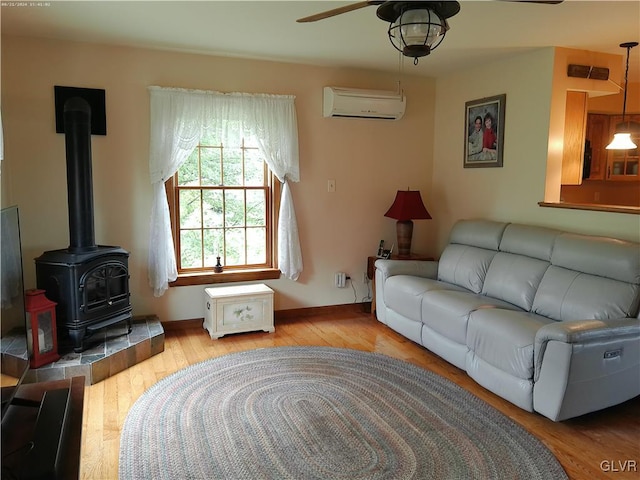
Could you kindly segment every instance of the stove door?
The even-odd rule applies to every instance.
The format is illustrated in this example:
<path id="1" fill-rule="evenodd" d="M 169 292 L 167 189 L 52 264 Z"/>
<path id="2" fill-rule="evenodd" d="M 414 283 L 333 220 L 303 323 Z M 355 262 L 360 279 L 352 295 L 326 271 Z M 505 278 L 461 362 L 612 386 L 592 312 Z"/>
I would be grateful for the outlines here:
<path id="1" fill-rule="evenodd" d="M 124 264 L 116 261 L 112 261 L 102 264 L 88 271 L 81 277 L 80 284 L 80 290 L 83 297 L 82 309 L 87 314 L 94 312 L 101 309 L 112 308 L 118 304 L 123 303 L 128 304 L 129 299 L 128 270 Z"/>

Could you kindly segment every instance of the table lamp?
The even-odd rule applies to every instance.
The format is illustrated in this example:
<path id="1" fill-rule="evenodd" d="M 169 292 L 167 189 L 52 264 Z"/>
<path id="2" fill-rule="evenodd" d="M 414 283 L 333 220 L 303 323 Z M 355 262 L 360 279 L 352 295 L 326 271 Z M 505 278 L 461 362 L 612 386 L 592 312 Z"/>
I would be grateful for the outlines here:
<path id="1" fill-rule="evenodd" d="M 430 219 L 432 218 L 423 203 L 420 192 L 408 190 L 404 191 L 399 190 L 392 205 L 384 216 L 396 219 L 396 225 L 398 252 L 399 256 L 410 256 L 413 227 L 413 220 L 420 219 Z"/>

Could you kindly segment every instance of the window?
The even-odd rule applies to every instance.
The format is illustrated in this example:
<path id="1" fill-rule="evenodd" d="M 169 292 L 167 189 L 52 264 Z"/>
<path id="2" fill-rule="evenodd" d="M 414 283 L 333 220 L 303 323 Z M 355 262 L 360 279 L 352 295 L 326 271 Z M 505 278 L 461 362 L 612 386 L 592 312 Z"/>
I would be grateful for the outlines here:
<path id="1" fill-rule="evenodd" d="M 244 272 L 240 279 L 245 280 L 248 271 L 274 269 L 273 240 L 274 198 L 273 177 L 260 153 L 255 139 L 245 138 L 238 131 L 227 146 L 217 138 L 203 138 L 167 185 L 176 253 L 176 260 L 179 276 L 190 278 L 188 284 L 194 283 L 194 276 L 205 275 L 203 281 L 210 282 L 219 257 L 226 273 L 224 281 L 232 281 L 228 274 L 235 272 Z"/>
<path id="2" fill-rule="evenodd" d="M 156 297 L 162 296 L 170 285 L 184 285 L 272 279 L 282 277 L 296 281 L 303 269 L 302 256 L 290 183 L 300 182 L 297 125 L 293 95 L 226 93 L 150 86 L 150 138 L 149 169 L 153 196 L 150 219 L 148 269 L 150 286 Z M 233 149 L 240 153 L 242 175 L 229 184 L 212 182 L 214 168 L 201 159 L 217 147 L 219 152 L 220 181 L 227 182 L 223 175 L 226 161 L 234 157 Z M 271 182 L 271 175 L 265 171 L 261 185 L 252 185 L 252 172 L 247 177 L 246 162 L 256 144 L 277 181 Z M 268 187 L 269 198 L 264 208 L 265 220 L 261 226 L 255 221 L 250 191 Z M 223 273 L 209 274 L 211 259 L 217 255 L 217 248 L 229 264 Z M 176 251 L 181 254 L 183 247 L 176 248 L 179 237 L 184 238 L 185 244 L 192 240 L 194 245 L 178 271 Z M 197 176 L 194 171 L 183 173 L 180 181 L 180 168 L 192 154 L 197 149 Z M 242 192 L 243 209 L 227 208 L 227 199 L 232 199 L 233 191 L 237 195 Z M 254 251 L 252 236 L 264 228 L 264 248 Z M 180 202 L 188 204 L 191 199 L 192 216 L 181 217 Z M 241 124 L 246 138 L 256 137 L 256 141 L 242 141 L 242 136 L 232 131 Z M 216 211 L 216 201 L 209 197 L 217 193 L 222 199 L 223 210 Z M 195 190 L 190 198 L 176 197 L 178 191 Z M 267 268 L 255 268 L 260 264 L 254 263 L 258 257 L 263 258 Z M 233 233 L 244 235 L 242 242 L 234 240 Z M 230 250 L 230 243 L 238 245 L 236 250 Z M 277 237 L 277 250 L 271 237 Z M 281 211 L 277 220 L 273 212 Z M 277 236 L 273 231 L 278 221 Z M 236 215 L 242 217 L 242 223 L 237 221 Z"/>

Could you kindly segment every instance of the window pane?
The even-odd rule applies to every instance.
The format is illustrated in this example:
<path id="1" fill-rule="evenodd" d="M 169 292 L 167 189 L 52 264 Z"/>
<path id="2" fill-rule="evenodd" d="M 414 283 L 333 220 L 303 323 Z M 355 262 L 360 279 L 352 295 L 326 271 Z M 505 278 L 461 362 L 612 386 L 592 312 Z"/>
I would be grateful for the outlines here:
<path id="1" fill-rule="evenodd" d="M 38 345 L 39 354 L 45 353 L 53 350 L 53 339 L 52 341 L 53 333 L 53 320 L 51 311 L 43 311 L 37 314 L 39 329 L 41 329 L 43 333 L 43 343 Z M 40 340 L 40 335 L 38 335 L 38 340 Z"/>
<path id="2" fill-rule="evenodd" d="M 224 204 L 225 212 L 225 226 L 227 227 L 244 226 L 245 222 L 245 214 L 244 191 L 240 190 L 224 190 L 225 206 Z"/>
<path id="3" fill-rule="evenodd" d="M 265 183 L 265 174 L 264 161 L 262 158 L 258 149 L 245 149 L 245 185 L 250 186 L 263 186 Z"/>
<path id="4" fill-rule="evenodd" d="M 222 184 L 221 161 L 221 149 L 213 147 L 201 147 L 201 165 L 202 185 L 211 186 L 219 186 Z"/>
<path id="5" fill-rule="evenodd" d="M 224 234 L 222 229 L 208 229 L 204 231 L 204 253 L 205 257 L 204 262 L 204 267 L 208 267 L 212 268 L 216 265 L 218 256 L 223 256 L 224 248 Z"/>
<path id="6" fill-rule="evenodd" d="M 223 184 L 226 186 L 242 186 L 242 151 L 237 148 L 225 148 L 223 154 L 224 155 L 223 162 Z"/>
<path id="7" fill-rule="evenodd" d="M 266 264 L 266 251 L 265 247 L 266 243 L 266 228 L 262 227 L 256 228 L 249 228 L 246 230 L 247 238 L 247 264 Z"/>
<path id="8" fill-rule="evenodd" d="M 247 226 L 266 226 L 266 209 L 265 190 L 247 190 L 246 193 L 247 205 L 247 209 L 246 213 L 247 217 L 246 222 Z"/>
<path id="9" fill-rule="evenodd" d="M 225 230 L 226 234 L 225 235 L 226 239 L 225 244 L 225 254 L 226 256 L 225 261 L 227 265 L 242 265 L 246 263 L 245 252 L 245 228 L 231 228 Z"/>
<path id="10" fill-rule="evenodd" d="M 201 230 L 182 230 L 180 236 L 180 242 L 181 268 L 198 268 L 202 267 L 202 247 Z"/>
<path id="11" fill-rule="evenodd" d="M 236 121 L 232 121 L 226 120 L 226 129 L 225 131 L 227 143 L 223 146 L 228 147 L 240 147 L 242 144 L 242 140 L 243 138 L 241 122 Z"/>
<path id="12" fill-rule="evenodd" d="M 199 185 L 199 168 L 198 163 L 199 153 L 199 149 L 195 148 L 194 150 L 178 171 L 178 184 L 181 186 L 195 186 Z"/>
<path id="13" fill-rule="evenodd" d="M 207 228 L 224 227 L 224 217 L 223 194 L 222 190 L 203 190 L 203 227 Z"/>
<path id="14" fill-rule="evenodd" d="M 88 309 L 95 308 L 98 304 L 103 307 L 103 303 L 107 300 L 106 294 L 108 293 L 106 286 L 107 285 L 105 275 L 103 270 L 99 269 L 88 277 L 85 283 L 85 293 Z"/>
<path id="15" fill-rule="evenodd" d="M 271 250 L 271 226 L 266 224 L 270 217 L 267 207 L 271 187 L 265 162 L 260 153 L 256 139 L 247 137 L 241 130 L 241 122 L 224 121 L 225 144 L 211 132 L 204 132 L 198 146 L 179 170 L 176 188 L 178 194 L 177 205 L 180 223 L 171 227 L 179 229 L 179 271 L 187 271 L 195 269 L 213 269 L 219 255 L 222 265 L 241 268 L 247 265 L 271 265 L 271 259 L 266 256 Z"/>
<path id="16" fill-rule="evenodd" d="M 200 200 L 201 190 L 181 190 L 179 198 L 180 208 L 180 228 L 201 228 L 201 204 Z"/>
<path id="17" fill-rule="evenodd" d="M 112 267 L 108 269 L 108 270 L 109 294 L 112 301 L 116 297 L 124 295 L 127 293 L 127 273 L 126 269 L 119 267 Z"/>
<path id="18" fill-rule="evenodd" d="M 216 134 L 214 132 L 208 131 L 205 130 L 200 142 L 201 145 L 214 146 L 219 146 L 222 144 L 221 139 L 217 138 Z"/>

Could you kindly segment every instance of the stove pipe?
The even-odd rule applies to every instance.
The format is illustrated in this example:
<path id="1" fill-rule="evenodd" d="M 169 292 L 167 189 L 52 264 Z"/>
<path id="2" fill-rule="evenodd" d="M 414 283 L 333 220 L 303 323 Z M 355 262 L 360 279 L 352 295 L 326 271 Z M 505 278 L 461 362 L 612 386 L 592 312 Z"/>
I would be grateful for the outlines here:
<path id="1" fill-rule="evenodd" d="M 91 108 L 85 100 L 79 97 L 72 97 L 64 103 L 64 117 L 65 139 L 67 170 L 67 181 L 70 243 L 69 252 L 83 252 L 96 250 L 95 240 L 93 210 L 92 171 L 91 142 Z"/>

